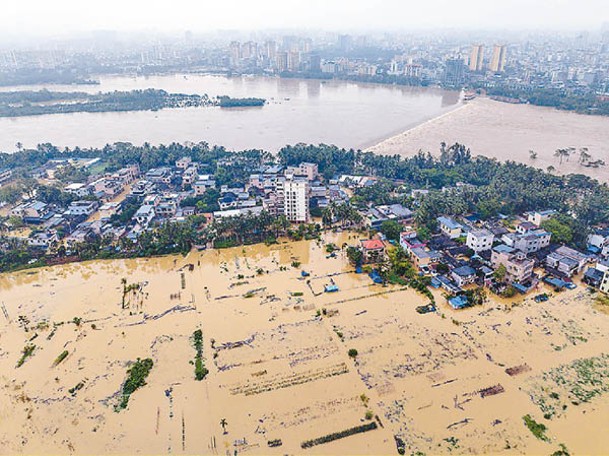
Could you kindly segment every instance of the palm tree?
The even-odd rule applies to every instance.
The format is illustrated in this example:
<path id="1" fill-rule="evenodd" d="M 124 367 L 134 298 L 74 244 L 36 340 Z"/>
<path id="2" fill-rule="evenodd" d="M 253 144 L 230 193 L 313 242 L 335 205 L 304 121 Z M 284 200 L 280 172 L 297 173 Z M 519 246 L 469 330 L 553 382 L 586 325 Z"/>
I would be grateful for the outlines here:
<path id="1" fill-rule="evenodd" d="M 589 161 L 591 157 L 592 156 L 588 153 L 588 149 L 587 147 L 583 147 L 579 149 L 579 154 L 580 154 L 578 162 L 581 164 L 583 164 Z"/>
<path id="2" fill-rule="evenodd" d="M 530 159 L 534 160 L 536 159 L 538 154 L 533 150 L 529 150 L 529 153 Z"/>
<path id="3" fill-rule="evenodd" d="M 122 302 L 122 309 L 125 309 L 125 297 L 127 293 L 127 280 L 126 278 L 122 278 L 121 281 L 122 287 L 123 285 Z"/>
<path id="4" fill-rule="evenodd" d="M 223 434 L 227 434 L 226 428 L 227 424 L 227 420 L 224 418 L 223 418 L 220 420 L 220 424 L 223 429 Z"/>
<path id="5" fill-rule="evenodd" d="M 559 164 L 562 164 L 563 158 L 568 157 L 570 152 L 569 153 L 569 149 L 557 149 L 554 154 L 554 156 L 559 158 Z"/>

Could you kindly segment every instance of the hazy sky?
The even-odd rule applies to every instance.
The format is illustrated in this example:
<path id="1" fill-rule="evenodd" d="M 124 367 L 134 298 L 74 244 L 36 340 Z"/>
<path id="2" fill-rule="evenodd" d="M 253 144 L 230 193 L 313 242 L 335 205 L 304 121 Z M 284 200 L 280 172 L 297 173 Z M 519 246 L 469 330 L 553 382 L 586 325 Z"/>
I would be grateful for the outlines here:
<path id="1" fill-rule="evenodd" d="M 498 28 L 511 29 L 534 28 L 552 29 L 597 28 L 604 22 L 609 22 L 609 0 L 360 0 L 0 0 L 0 31 L 21 35 L 106 29 L 123 30 L 157 29 L 170 31 L 183 30 L 291 28 L 358 29 L 401 28 Z"/>

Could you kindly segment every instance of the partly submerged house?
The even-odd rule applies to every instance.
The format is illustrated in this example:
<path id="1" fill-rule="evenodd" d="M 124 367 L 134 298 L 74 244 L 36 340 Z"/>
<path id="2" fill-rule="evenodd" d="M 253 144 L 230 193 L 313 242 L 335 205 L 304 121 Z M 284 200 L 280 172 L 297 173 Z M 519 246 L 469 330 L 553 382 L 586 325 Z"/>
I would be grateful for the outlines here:
<path id="1" fill-rule="evenodd" d="M 383 260 L 385 255 L 385 246 L 384 242 L 379 239 L 368 239 L 366 240 L 361 240 L 360 243 L 363 255 L 363 259 L 364 263 L 375 263 L 379 262 Z"/>

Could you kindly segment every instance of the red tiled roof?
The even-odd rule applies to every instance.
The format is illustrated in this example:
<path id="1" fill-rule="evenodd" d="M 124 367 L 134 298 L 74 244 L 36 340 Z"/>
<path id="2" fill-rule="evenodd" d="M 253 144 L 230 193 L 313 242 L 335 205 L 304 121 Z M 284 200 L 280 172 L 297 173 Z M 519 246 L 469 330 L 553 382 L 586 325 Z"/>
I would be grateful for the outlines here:
<path id="1" fill-rule="evenodd" d="M 383 249 L 385 247 L 384 243 L 380 240 L 376 239 L 372 239 L 368 240 L 362 240 L 360 241 L 363 248 L 367 250 Z"/>

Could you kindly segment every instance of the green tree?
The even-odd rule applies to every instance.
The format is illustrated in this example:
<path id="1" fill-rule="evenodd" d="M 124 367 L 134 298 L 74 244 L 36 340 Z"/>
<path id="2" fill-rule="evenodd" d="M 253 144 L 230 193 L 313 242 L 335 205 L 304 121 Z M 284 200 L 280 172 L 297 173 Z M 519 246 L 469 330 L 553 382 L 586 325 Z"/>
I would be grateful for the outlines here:
<path id="1" fill-rule="evenodd" d="M 398 241 L 400 236 L 403 226 L 397 222 L 392 220 L 390 221 L 386 221 L 381 224 L 380 229 L 381 233 L 383 233 L 387 238 L 391 240 Z"/>
<path id="2" fill-rule="evenodd" d="M 363 259 L 363 252 L 359 248 L 351 246 L 350 245 L 347 249 L 346 254 L 347 252 L 347 257 L 352 265 L 359 265 L 362 263 Z"/>
<path id="3" fill-rule="evenodd" d="M 502 264 L 500 264 L 495 270 L 493 274 L 494 278 L 498 281 L 501 282 L 505 279 L 507 272 L 507 271 L 506 267 Z"/>
<path id="4" fill-rule="evenodd" d="M 552 240 L 557 243 L 565 244 L 569 244 L 573 239 L 573 231 L 569 225 L 558 220 L 558 218 L 552 218 L 542 222 L 541 227 L 552 234 Z"/>

